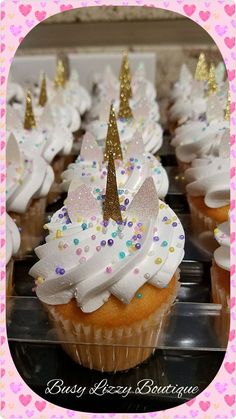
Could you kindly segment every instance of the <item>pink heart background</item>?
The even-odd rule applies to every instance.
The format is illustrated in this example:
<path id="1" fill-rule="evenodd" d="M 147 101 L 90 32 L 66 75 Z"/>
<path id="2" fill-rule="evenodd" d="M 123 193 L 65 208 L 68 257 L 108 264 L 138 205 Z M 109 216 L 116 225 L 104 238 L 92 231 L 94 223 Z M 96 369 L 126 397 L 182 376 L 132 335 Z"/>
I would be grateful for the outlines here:
<path id="1" fill-rule="evenodd" d="M 2 60 L 0 82 L 0 96 L 4 98 L 8 72 L 14 54 L 20 43 L 33 27 L 48 17 L 61 12 L 65 13 L 72 8 L 103 5 L 121 5 L 157 7 L 170 10 L 184 15 L 203 26 L 208 25 L 210 35 L 215 41 L 221 52 L 227 67 L 232 99 L 231 110 L 231 179 L 232 191 L 231 208 L 235 213 L 236 203 L 235 195 L 236 185 L 236 153 L 235 130 L 236 126 L 235 107 L 236 98 L 235 77 L 235 30 L 236 26 L 235 5 L 233 0 L 213 0 L 209 1 L 199 0 L 154 0 L 150 2 L 146 0 L 95 0 L 54 0 L 48 1 L 6 0 L 1 3 L 0 18 L 4 28 L 1 34 L 0 49 Z M 236 337 L 236 315 L 231 311 L 231 323 L 230 340 L 224 362 L 216 377 L 203 393 L 186 403 L 173 409 L 163 412 L 146 413 L 141 415 L 122 415 L 122 419 L 127 418 L 154 418 L 162 419 L 209 418 L 221 419 L 235 416 L 235 402 L 236 381 L 235 377 L 236 367 L 235 359 Z M 2 381 L 1 396 L 1 408 L 3 416 L 14 419 L 19 418 L 26 418 L 39 419 L 40 415 L 53 419 L 73 418 L 78 419 L 91 418 L 91 414 L 71 411 L 50 404 L 35 394 L 23 381 L 19 375 L 13 363 L 8 349 L 5 328 L 1 328 L 1 348 L 4 358 L 0 360 Z M 236 280 L 236 253 L 235 249 L 236 219 L 232 211 L 231 219 L 232 225 L 232 233 L 231 238 L 234 254 L 231 267 L 232 283 L 231 309 L 235 310 Z M 4 300 L 5 275 L 4 264 L 0 264 L 0 271 L 1 287 L 0 294 L 1 300 Z M 5 177 L 5 166 L 1 162 L 0 191 L 1 197 L 3 196 Z M 4 163 L 5 143 L 5 134 L 1 131 L 0 154 Z M 5 247 L 4 233 L 0 232 L 1 236 L 0 245 L 0 260 L 4 257 Z M 0 117 L 0 122 L 5 124 L 5 101 L 1 100 Z M 1 303 L 1 319 L 5 314 L 5 305 Z M 119 417 L 115 414 L 104 415 L 103 417 Z M 2 205 L 1 216 L 6 211 Z M 10 52 L 7 50 L 9 46 L 14 49 Z"/>

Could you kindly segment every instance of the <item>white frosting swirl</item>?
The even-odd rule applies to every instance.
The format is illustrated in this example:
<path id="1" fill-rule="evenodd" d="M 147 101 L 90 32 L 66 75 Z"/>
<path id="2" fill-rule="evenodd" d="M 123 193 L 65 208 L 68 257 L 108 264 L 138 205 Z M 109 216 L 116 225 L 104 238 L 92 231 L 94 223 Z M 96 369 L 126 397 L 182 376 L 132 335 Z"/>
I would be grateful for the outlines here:
<path id="1" fill-rule="evenodd" d="M 127 160 L 121 161 L 115 160 L 117 183 L 118 188 L 125 188 L 137 192 L 146 178 L 152 176 L 157 191 L 158 197 L 163 198 L 165 197 L 168 191 L 169 183 L 167 173 L 158 160 L 151 153 L 146 153 L 142 156 L 136 157 L 132 157 Z M 78 157 L 75 163 L 70 164 L 65 172 L 62 173 L 63 184 L 62 182 L 63 190 L 68 191 L 69 186 L 74 177 L 80 178 L 84 183 L 91 186 L 96 185 L 101 188 L 104 188 L 106 184 L 107 170 L 107 164 L 95 160 L 93 161 L 85 160 L 79 157 Z"/>
<path id="2" fill-rule="evenodd" d="M 21 86 L 20 84 L 10 81 L 8 81 L 7 86 L 6 96 L 6 100 L 7 104 L 14 100 L 20 103 L 24 100 L 25 95 L 24 90 Z"/>
<path id="3" fill-rule="evenodd" d="M 7 210 L 19 213 L 25 213 L 33 198 L 39 198 L 47 196 L 48 193 L 52 185 L 54 178 L 54 174 L 51 167 L 44 159 L 39 156 L 28 157 L 19 147 L 13 134 L 11 134 L 7 142 L 7 147 L 6 158 L 7 162 L 6 191 L 6 200 Z"/>
<path id="4" fill-rule="evenodd" d="M 120 201 L 126 205 L 126 210 L 122 211 L 123 223 L 119 224 L 111 220 L 104 225 L 102 211 L 102 198 L 104 191 L 96 192 L 97 187 L 92 191 L 96 199 L 96 205 L 91 203 L 91 197 L 85 185 L 74 189 L 74 194 L 68 194 L 66 206 L 54 214 L 48 226 L 49 234 L 46 239 L 46 243 L 35 250 L 40 260 L 31 268 L 30 273 L 33 277 L 38 278 L 37 297 L 45 303 L 54 305 L 68 303 L 73 297 L 84 312 L 90 312 L 94 311 L 104 304 L 112 293 L 125 304 L 128 304 L 142 285 L 147 282 L 157 287 L 163 288 L 167 286 L 180 263 L 184 254 L 184 232 L 181 224 L 174 212 L 165 204 L 157 199 L 154 185 L 152 179 L 148 178 L 130 203 L 132 196 L 129 192 L 120 190 L 119 195 Z M 71 221 L 71 207 L 77 206 L 77 201 L 81 199 L 80 208 L 84 208 L 83 201 L 86 194 L 88 216 L 79 218 L 76 223 L 76 215 L 72 215 L 75 221 Z M 140 199 L 140 210 L 137 210 L 137 203 Z"/>
<path id="5" fill-rule="evenodd" d="M 15 223 L 10 216 L 6 213 L 6 264 L 8 263 L 11 258 L 11 257 L 15 255 L 19 249 L 20 245 L 20 234 L 18 229 Z"/>
<path id="6" fill-rule="evenodd" d="M 27 154 L 34 156 L 41 155 L 47 162 L 51 163 L 56 155 L 60 154 L 64 155 L 68 155 L 71 151 L 73 143 L 73 136 L 69 130 L 64 126 L 59 124 L 56 126 L 53 121 L 52 115 L 49 108 L 42 108 L 42 114 L 40 119 L 36 114 L 37 122 L 37 126 L 31 130 L 25 130 L 23 127 L 23 120 L 18 112 L 8 108 L 7 123 L 7 129 L 8 137 L 11 132 L 15 134 L 14 135 L 21 149 Z M 39 108 L 35 107 L 37 111 Z"/>
<path id="7" fill-rule="evenodd" d="M 176 135 L 170 144 L 176 147 L 176 155 L 179 160 L 186 163 L 191 163 L 195 158 L 204 157 L 205 155 L 218 153 L 221 141 L 223 136 L 228 128 L 228 121 L 222 120 L 220 121 L 214 120 L 210 123 L 206 124 L 203 122 L 198 121 L 184 125 L 178 129 L 177 128 Z"/>
<path id="8" fill-rule="evenodd" d="M 117 122 L 120 139 L 122 144 L 129 143 L 131 142 L 134 135 L 137 130 L 141 133 L 143 140 L 146 152 L 150 152 L 154 154 L 161 148 L 163 141 L 163 131 L 161 126 L 157 122 L 153 121 L 138 121 L 134 119 L 130 121 L 126 120 L 128 121 L 118 119 Z M 98 120 L 88 123 L 85 128 L 94 135 L 97 141 L 98 141 L 102 147 L 107 134 L 107 124 L 106 120 Z"/>
<path id="9" fill-rule="evenodd" d="M 219 225 L 214 231 L 215 237 L 220 246 L 215 250 L 214 255 L 214 259 L 217 265 L 221 268 L 225 270 L 230 271 L 230 225 L 229 221 L 228 221 Z"/>
<path id="10" fill-rule="evenodd" d="M 200 116 L 206 112 L 206 98 L 202 97 L 195 97 L 191 95 L 184 98 L 180 97 L 171 107 L 169 111 L 169 116 L 171 121 L 178 121 L 180 124 L 185 122 L 188 120 L 197 120 Z"/>
<path id="11" fill-rule="evenodd" d="M 81 115 L 90 110 L 92 103 L 91 97 L 87 90 L 79 83 L 79 76 L 76 70 L 74 68 L 71 72 L 69 80 L 67 81 L 64 89 L 63 90 L 63 94 L 66 103 L 71 105 L 77 109 Z"/>
<path id="12" fill-rule="evenodd" d="M 196 159 L 193 163 L 193 167 L 185 171 L 185 177 L 187 182 L 189 182 L 186 188 L 188 194 L 195 197 L 204 196 L 204 203 L 210 208 L 218 208 L 229 204 L 230 200 L 230 162 L 229 158 L 213 157 L 210 156 L 203 159 Z"/>

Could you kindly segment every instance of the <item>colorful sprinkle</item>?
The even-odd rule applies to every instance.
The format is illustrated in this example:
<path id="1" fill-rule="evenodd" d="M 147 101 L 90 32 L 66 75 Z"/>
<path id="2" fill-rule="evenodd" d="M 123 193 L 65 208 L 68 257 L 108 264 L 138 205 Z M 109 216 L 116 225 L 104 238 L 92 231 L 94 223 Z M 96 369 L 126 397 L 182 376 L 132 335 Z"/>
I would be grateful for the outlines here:
<path id="1" fill-rule="evenodd" d="M 159 257 L 155 259 L 155 264 L 159 265 L 160 264 L 162 263 L 162 259 Z"/>
<path id="2" fill-rule="evenodd" d="M 111 273 L 112 271 L 112 267 L 108 266 L 107 268 L 106 266 L 106 273 Z"/>
<path id="3" fill-rule="evenodd" d="M 76 251 L 76 253 L 79 257 L 80 256 L 82 252 L 82 248 L 78 248 Z"/>
<path id="4" fill-rule="evenodd" d="M 168 244 L 168 242 L 167 241 L 163 241 L 161 245 L 162 247 L 166 247 Z"/>
<path id="5" fill-rule="evenodd" d="M 124 259 L 126 255 L 125 252 L 121 251 L 119 254 L 119 258 L 122 259 Z"/>
<path id="6" fill-rule="evenodd" d="M 76 238 L 76 239 L 73 240 L 74 244 L 77 245 L 79 244 L 80 240 Z"/>
<path id="7" fill-rule="evenodd" d="M 169 251 L 173 253 L 175 249 L 173 248 L 175 247 L 171 247 L 170 246 Z"/>
<path id="8" fill-rule="evenodd" d="M 141 299 L 142 297 L 142 292 L 141 294 L 140 292 L 136 294 L 136 298 Z"/>

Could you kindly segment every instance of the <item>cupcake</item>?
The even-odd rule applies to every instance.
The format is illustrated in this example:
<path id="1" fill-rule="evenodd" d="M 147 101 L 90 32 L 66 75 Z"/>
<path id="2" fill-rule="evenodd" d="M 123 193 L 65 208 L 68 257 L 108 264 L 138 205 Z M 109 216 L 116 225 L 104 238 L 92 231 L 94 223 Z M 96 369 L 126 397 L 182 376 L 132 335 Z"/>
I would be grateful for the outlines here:
<path id="1" fill-rule="evenodd" d="M 151 154 L 145 152 L 144 146 L 141 134 L 137 131 L 134 135 L 126 150 L 122 150 L 119 137 L 118 129 L 116 123 L 115 113 L 113 107 L 111 106 L 104 156 L 102 150 L 97 144 L 92 134 L 88 132 L 84 135 L 80 154 L 75 163 L 69 165 L 67 169 L 62 175 L 63 182 L 62 187 L 64 191 L 68 191 L 69 186 L 74 177 L 81 179 L 81 181 L 89 186 L 104 188 L 106 183 L 107 169 L 107 165 L 105 161 L 107 152 L 109 153 L 108 149 L 115 149 L 115 159 L 116 175 L 118 188 L 125 188 L 137 192 L 146 177 L 152 176 L 159 197 L 164 198 L 168 191 L 169 183 L 167 173 L 159 161 Z"/>
<path id="2" fill-rule="evenodd" d="M 11 134 L 7 140 L 6 159 L 7 164 L 6 189 L 6 205 L 9 215 L 15 222 L 21 233 L 21 246 L 18 254 L 22 255 L 31 250 L 42 240 L 46 202 L 46 198 L 54 179 L 53 169 L 46 163 L 44 159 L 39 156 L 26 155 L 20 148 L 13 134 Z"/>
<path id="3" fill-rule="evenodd" d="M 71 152 L 73 144 L 73 135 L 58 116 L 58 124 L 56 124 L 56 118 L 52 111 L 53 107 L 45 102 L 45 106 L 38 105 L 36 108 L 36 117 L 33 109 L 31 95 L 28 90 L 26 102 L 25 116 L 22 123 L 22 117 L 18 111 L 8 108 L 7 115 L 7 128 L 8 136 L 12 131 L 21 149 L 27 154 L 34 156 L 42 156 L 46 162 L 50 163 L 53 169 L 55 177 L 55 181 L 50 192 L 49 201 L 52 201 L 60 195 L 59 184 L 61 180 L 61 174 L 65 168 L 65 156 L 69 155 Z M 41 113 L 39 118 L 39 108 Z"/>
<path id="4" fill-rule="evenodd" d="M 222 100 L 214 93 L 209 96 L 207 100 L 206 119 L 201 121 L 191 121 L 179 127 L 175 130 L 175 135 L 170 143 L 175 149 L 176 156 L 179 168 L 183 172 L 191 166 L 192 161 L 196 158 L 201 158 L 211 154 L 218 154 L 222 137 L 229 128 L 229 122 L 228 118 L 225 118 L 224 106 L 228 107 L 227 103 L 222 104 Z"/>
<path id="5" fill-rule="evenodd" d="M 41 78 L 40 88 L 34 88 L 34 107 L 36 118 L 40 119 L 41 116 L 45 108 L 51 112 L 52 120 L 54 124 L 59 124 L 64 127 L 68 129 L 71 134 L 77 132 L 81 125 L 81 120 L 80 115 L 77 108 L 74 103 L 66 98 L 65 91 L 65 82 L 60 81 L 60 84 L 58 80 L 56 87 L 54 83 L 47 78 L 45 74 Z"/>
<path id="6" fill-rule="evenodd" d="M 182 125 L 184 123 L 188 120 L 197 120 L 203 116 L 206 110 L 206 104 L 205 93 L 207 88 L 208 72 L 208 66 L 205 57 L 204 53 L 201 53 L 198 61 L 195 73 L 195 78 L 185 91 L 187 93 L 183 96 L 177 96 L 177 99 L 170 108 L 169 111 L 170 131 L 174 132 L 178 125 Z"/>
<path id="7" fill-rule="evenodd" d="M 191 168 L 185 171 L 187 197 L 191 213 L 193 229 L 196 234 L 205 231 L 209 231 L 213 233 L 217 224 L 227 221 L 230 201 L 230 165 L 229 154 L 224 154 L 229 146 L 229 132 L 225 132 L 221 145 L 223 152 L 220 148 L 220 156 L 218 157 L 211 156 L 194 160 Z"/>
<path id="8" fill-rule="evenodd" d="M 215 238 L 220 246 L 215 250 L 214 255 L 211 271 L 212 300 L 216 304 L 221 304 L 222 307 L 220 319 L 217 323 L 217 331 L 221 341 L 225 346 L 228 340 L 228 336 L 230 324 L 230 227 L 229 220 L 217 226 L 215 230 Z"/>
<path id="9" fill-rule="evenodd" d="M 113 371 L 126 370 L 139 364 L 149 357 L 158 343 L 158 338 L 165 318 L 176 297 L 178 290 L 178 267 L 184 255 L 184 232 L 181 224 L 174 212 L 158 198 L 155 186 L 152 178 L 147 178 L 137 193 L 125 189 L 117 191 L 115 169 L 113 157 L 110 152 L 109 159 L 106 191 L 91 191 L 88 186 L 76 180 L 71 183 L 65 205 L 53 215 L 47 227 L 49 231 L 45 244 L 35 249 L 39 261 L 31 268 L 30 273 L 36 280 L 37 287 L 36 294 L 49 312 L 64 349 L 74 361 L 92 369 L 103 371 Z"/>
<path id="10" fill-rule="evenodd" d="M 19 249 L 20 245 L 20 234 L 18 229 L 12 218 L 7 214 L 6 215 L 6 295 L 8 296 L 12 295 L 13 291 L 12 277 L 13 273 L 13 256 L 16 255 Z"/>
<path id="11" fill-rule="evenodd" d="M 162 145 L 163 139 L 163 131 L 159 123 L 159 113 L 158 106 L 155 100 L 150 100 L 145 97 L 146 85 L 145 83 L 138 83 L 138 89 L 136 89 L 136 98 L 133 92 L 129 67 L 125 58 L 121 66 L 119 100 L 118 100 L 117 96 L 115 102 L 113 96 L 108 93 L 97 103 L 97 107 L 92 109 L 92 118 L 89 119 L 85 125 L 85 129 L 93 134 L 98 142 L 102 145 L 106 137 L 107 126 L 106 122 L 110 107 L 110 103 L 114 101 L 113 106 L 118 116 L 117 121 L 119 131 L 122 143 L 129 143 L 137 130 L 141 131 L 146 151 L 154 154 L 159 150 Z"/>

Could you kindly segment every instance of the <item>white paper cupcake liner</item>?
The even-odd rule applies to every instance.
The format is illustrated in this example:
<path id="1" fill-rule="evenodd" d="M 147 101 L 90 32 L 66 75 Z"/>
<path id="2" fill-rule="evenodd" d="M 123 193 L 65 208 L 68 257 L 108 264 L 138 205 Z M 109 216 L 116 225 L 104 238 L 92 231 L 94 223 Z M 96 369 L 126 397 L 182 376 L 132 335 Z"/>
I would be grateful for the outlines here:
<path id="1" fill-rule="evenodd" d="M 190 209 L 191 218 L 191 222 L 192 228 L 194 233 L 198 234 L 206 231 L 210 231 L 213 235 L 215 229 L 217 225 L 215 220 L 211 218 L 200 212 L 198 208 L 196 208 L 187 195 L 188 204 Z"/>
<path id="2" fill-rule="evenodd" d="M 58 338 L 61 342 L 63 348 L 74 361 L 88 368 L 103 371 L 108 371 L 113 372 L 125 370 L 137 366 L 150 356 L 158 345 L 158 342 L 161 331 L 168 318 L 167 314 L 177 295 L 179 287 L 179 271 L 175 273 L 177 281 L 175 287 L 164 304 L 161 305 L 156 312 L 143 321 L 128 327 L 121 327 L 112 329 L 102 328 L 99 329 L 93 326 L 86 326 L 81 323 L 76 323 L 72 320 L 66 320 L 56 312 L 54 305 L 45 305 L 50 315 L 50 317 L 58 333 Z"/>

